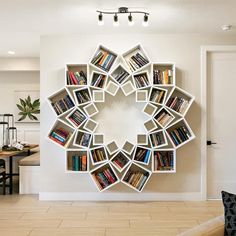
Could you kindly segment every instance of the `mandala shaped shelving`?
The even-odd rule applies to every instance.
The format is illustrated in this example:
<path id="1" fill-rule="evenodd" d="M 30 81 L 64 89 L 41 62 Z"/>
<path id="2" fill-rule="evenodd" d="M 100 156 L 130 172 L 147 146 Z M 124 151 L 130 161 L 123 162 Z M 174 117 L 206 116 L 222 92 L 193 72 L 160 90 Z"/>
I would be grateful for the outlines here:
<path id="1" fill-rule="evenodd" d="M 86 173 L 90 174 L 99 191 L 103 191 L 120 182 L 124 183 L 136 191 L 141 192 L 153 173 L 176 173 L 176 149 L 191 141 L 195 136 L 184 117 L 194 100 L 193 96 L 175 85 L 175 65 L 171 63 L 152 63 L 140 44 L 120 56 L 106 47 L 100 45 L 95 52 L 90 62 L 83 64 L 67 64 L 65 70 L 65 87 L 50 96 L 48 100 L 53 111 L 58 117 L 47 137 L 57 145 L 65 149 L 66 169 L 67 173 Z M 93 118 L 99 111 L 96 104 L 105 102 L 106 93 L 115 96 L 120 88 L 126 97 L 135 92 L 137 102 L 146 103 L 142 111 L 150 118 L 144 123 L 146 134 L 138 134 L 136 143 L 126 142 L 120 150 L 115 141 L 105 144 L 104 135 L 96 132 L 98 124 Z"/>

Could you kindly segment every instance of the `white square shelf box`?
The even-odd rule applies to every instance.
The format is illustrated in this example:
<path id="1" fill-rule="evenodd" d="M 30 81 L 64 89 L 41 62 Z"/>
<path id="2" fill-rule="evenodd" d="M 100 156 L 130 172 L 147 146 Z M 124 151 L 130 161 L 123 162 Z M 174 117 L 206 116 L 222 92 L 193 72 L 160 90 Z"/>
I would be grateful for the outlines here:
<path id="1" fill-rule="evenodd" d="M 83 107 L 85 108 L 83 108 L 85 112 L 88 117 L 92 117 L 93 116 L 99 112 L 95 104 L 93 103 L 91 103 L 85 106 Z"/>
<path id="2" fill-rule="evenodd" d="M 110 80 L 107 85 L 106 90 L 106 92 L 113 96 L 115 96 L 117 93 L 119 89 L 119 85 L 118 85 L 112 81 Z"/>
<path id="3" fill-rule="evenodd" d="M 143 109 L 142 112 L 147 115 L 151 117 L 153 117 L 153 116 L 156 112 L 158 109 L 159 108 L 155 105 L 150 103 L 147 103 Z"/>
<path id="4" fill-rule="evenodd" d="M 136 93 L 136 102 L 148 102 L 148 90 L 137 90 Z"/>
<path id="5" fill-rule="evenodd" d="M 170 87 L 175 86 L 176 82 L 176 70 L 175 63 L 171 62 L 161 62 L 155 63 L 156 62 L 152 63 L 152 84 L 155 85 L 162 87 Z"/>
<path id="6" fill-rule="evenodd" d="M 89 154 L 88 150 L 82 149 L 67 149 L 65 153 L 66 169 L 66 173 L 77 173 L 81 174 L 85 173 L 89 173 Z M 73 170 L 73 156 L 78 156 L 83 157 L 81 156 L 86 156 L 86 170 Z M 82 161 L 83 163 L 83 160 Z"/>
<path id="7" fill-rule="evenodd" d="M 119 149 L 115 141 L 112 141 L 106 145 L 107 149 L 109 154 L 111 155 L 117 152 Z"/>
<path id="8" fill-rule="evenodd" d="M 147 54 L 143 48 L 139 43 L 138 45 L 132 48 L 126 52 L 122 55 L 126 64 L 127 68 L 129 68 L 132 73 L 135 72 L 137 72 L 143 69 L 147 66 L 150 65 L 150 60 L 147 55 Z M 137 57 L 141 60 L 142 63 L 140 65 L 140 60 L 138 65 L 137 62 L 131 58 L 136 56 Z M 138 56 L 137 56 L 137 52 L 140 55 Z"/>
<path id="9" fill-rule="evenodd" d="M 84 129 L 92 133 L 95 132 L 98 125 L 99 124 L 95 121 L 91 119 L 88 119 L 85 123 L 83 127 Z"/>
<path id="10" fill-rule="evenodd" d="M 93 165 L 98 165 L 108 161 L 108 156 L 106 150 L 107 149 L 103 146 L 97 146 L 99 147 L 90 148 L 90 154 L 91 160 Z"/>
<path id="11" fill-rule="evenodd" d="M 105 94 L 104 90 L 93 90 L 92 95 L 93 93 L 93 102 L 97 103 L 101 103 L 105 102 Z"/>
<path id="12" fill-rule="evenodd" d="M 99 145 L 104 145 L 104 134 L 98 133 L 94 133 L 93 136 L 93 145 L 96 145 L 94 146 Z"/>
<path id="13" fill-rule="evenodd" d="M 153 149 L 153 153 L 152 158 L 153 158 L 152 163 L 152 173 L 176 173 L 176 150 L 174 149 L 168 148 L 170 149 L 161 149 L 157 148 L 159 149 Z M 170 165 L 167 165 L 168 164 Z"/>
<path id="14" fill-rule="evenodd" d="M 130 163 L 131 160 L 130 159 L 124 152 L 120 151 L 118 152 L 112 157 L 110 161 L 111 161 L 111 163 L 114 167 L 116 169 L 121 173 Z"/>
<path id="15" fill-rule="evenodd" d="M 111 76 L 111 78 L 115 81 L 120 84 L 122 84 L 126 82 L 130 75 L 130 74 L 126 68 L 120 63 L 120 65 L 119 63 L 117 67 L 116 65 L 116 68 L 112 71 Z"/>
<path id="16" fill-rule="evenodd" d="M 102 165 L 101 165 L 94 169 L 90 172 L 90 175 L 95 185 L 100 192 L 101 192 L 110 188 L 120 182 L 119 178 L 113 168 L 111 164 L 110 163 L 106 163 Z M 106 186 L 104 187 L 100 184 L 98 179 L 96 177 L 97 174 L 101 173 L 105 170 L 107 170 L 108 168 L 110 172 L 110 173 L 108 174 L 104 175 L 104 176 L 110 180 L 111 177 L 110 174 L 111 173 L 113 177 L 115 178 L 115 182 L 111 183 L 111 182 Z M 103 175 L 100 175 L 101 179 L 102 177 Z M 107 174 L 107 171 L 106 172 Z"/>
<path id="17" fill-rule="evenodd" d="M 67 87 L 82 87 L 88 85 L 88 81 L 89 69 L 88 64 L 84 63 L 81 64 L 71 63 L 70 64 L 66 64 L 65 71 L 65 83 Z"/>
<path id="18" fill-rule="evenodd" d="M 121 182 L 138 192 L 142 192 L 142 191 L 150 178 L 152 172 L 140 165 L 136 163 L 132 163 L 126 170 L 124 174 L 121 179 Z M 143 177 L 142 182 L 141 182 L 136 186 L 133 182 L 133 186 L 132 184 L 132 180 L 131 182 L 129 177 L 129 180 L 127 179 L 129 174 L 136 174 L 134 173 L 139 173 L 143 174 Z M 128 182 L 130 181 L 131 183 Z M 147 177 L 144 177 L 145 176 Z"/>
<path id="19" fill-rule="evenodd" d="M 124 83 L 121 87 L 122 90 L 126 97 L 127 96 L 131 94 L 135 91 L 135 89 L 131 81 L 128 81 Z"/>

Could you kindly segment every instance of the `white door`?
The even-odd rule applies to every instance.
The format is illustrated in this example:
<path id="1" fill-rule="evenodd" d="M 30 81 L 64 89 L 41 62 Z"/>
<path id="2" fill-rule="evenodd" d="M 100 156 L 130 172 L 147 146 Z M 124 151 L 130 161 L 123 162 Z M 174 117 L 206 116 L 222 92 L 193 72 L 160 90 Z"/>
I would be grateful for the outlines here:
<path id="1" fill-rule="evenodd" d="M 207 135 L 207 139 L 217 144 L 207 145 L 207 195 L 208 199 L 220 198 L 222 189 L 236 194 L 236 52 L 211 52 L 207 58 Z"/>

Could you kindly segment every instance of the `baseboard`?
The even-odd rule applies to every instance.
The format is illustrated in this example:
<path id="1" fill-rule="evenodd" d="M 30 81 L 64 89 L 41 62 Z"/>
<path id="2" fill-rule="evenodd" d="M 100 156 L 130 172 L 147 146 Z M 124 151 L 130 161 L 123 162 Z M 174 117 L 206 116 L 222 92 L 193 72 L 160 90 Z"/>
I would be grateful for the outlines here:
<path id="1" fill-rule="evenodd" d="M 201 192 L 197 192 L 175 193 L 121 193 L 103 193 L 83 192 L 40 192 L 39 195 L 39 200 L 46 201 L 200 201 L 202 200 L 201 196 Z"/>

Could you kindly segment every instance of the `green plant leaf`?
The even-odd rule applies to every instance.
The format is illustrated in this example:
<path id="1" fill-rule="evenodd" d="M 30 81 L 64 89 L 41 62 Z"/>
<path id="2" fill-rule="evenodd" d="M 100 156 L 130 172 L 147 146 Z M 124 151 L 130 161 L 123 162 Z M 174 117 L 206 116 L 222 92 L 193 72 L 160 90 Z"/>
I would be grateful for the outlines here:
<path id="1" fill-rule="evenodd" d="M 35 116 L 29 113 L 28 115 L 31 120 L 37 120 L 39 119 Z"/>
<path id="2" fill-rule="evenodd" d="M 16 104 L 18 108 L 20 111 L 24 111 L 24 109 L 21 105 L 17 104 Z"/>
<path id="3" fill-rule="evenodd" d="M 24 100 L 20 98 L 20 102 L 23 107 L 27 106 L 26 105 L 25 101 Z"/>
<path id="4" fill-rule="evenodd" d="M 37 107 L 40 106 L 40 102 L 39 99 L 36 99 L 33 103 L 33 107 Z"/>
<path id="5" fill-rule="evenodd" d="M 40 112 L 40 110 L 34 110 L 30 113 L 35 114 L 39 114 Z"/>
<path id="6" fill-rule="evenodd" d="M 31 105 L 31 97 L 28 95 L 27 100 L 29 105 L 30 103 Z"/>
<path id="7" fill-rule="evenodd" d="M 27 115 L 26 114 L 22 116 L 21 116 L 18 121 L 21 121 L 25 119 Z"/>
<path id="8" fill-rule="evenodd" d="M 27 98 L 24 100 L 26 104 L 26 106 L 30 107 L 30 104 L 28 98 Z"/>

